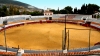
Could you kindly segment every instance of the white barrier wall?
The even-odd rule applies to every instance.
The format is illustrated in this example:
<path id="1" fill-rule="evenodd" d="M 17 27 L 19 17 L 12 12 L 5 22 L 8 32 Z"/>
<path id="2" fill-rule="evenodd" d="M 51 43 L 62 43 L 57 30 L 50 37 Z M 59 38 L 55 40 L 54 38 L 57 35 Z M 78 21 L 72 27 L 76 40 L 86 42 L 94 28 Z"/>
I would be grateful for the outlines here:
<path id="1" fill-rule="evenodd" d="M 0 17 L 0 24 L 2 24 L 4 20 L 7 20 L 9 22 L 17 22 L 21 20 L 27 20 L 25 19 L 29 18 L 29 20 L 33 20 L 39 18 L 37 19 L 42 18 L 46 17 L 43 15 L 37 16 L 25 15 L 24 15 L 14 15 L 12 16 Z M 61 17 L 61 16 L 65 16 L 67 14 L 53 14 L 52 18 L 53 16 L 53 19 L 57 19 Z M 80 14 L 77 18 L 77 15 L 75 19 L 77 20 L 79 17 L 79 20 L 81 20 L 83 15 L 81 16 Z M 99 22 L 100 24 L 100 20 L 98 20 L 90 19 L 95 22 Z M 87 15 L 86 17 L 88 17 Z M 70 15 L 70 14 L 69 13 L 69 15 Z M 90 18 L 90 17 L 89 16 L 89 18 Z"/>
<path id="2" fill-rule="evenodd" d="M 12 16 L 0 17 L 0 24 L 2 24 L 4 20 L 8 20 L 9 22 L 14 21 L 23 20 L 27 20 L 25 19 L 29 18 L 29 20 L 39 18 L 44 18 L 44 16 L 37 16 L 25 15 L 16 15 Z"/>
<path id="3" fill-rule="evenodd" d="M 31 16 L 31 18 L 44 18 L 46 16 Z"/>
<path id="4" fill-rule="evenodd" d="M 29 18 L 29 20 L 40 18 L 44 18 L 45 16 L 44 15 L 38 16 L 25 15 L 14 15 L 12 16 L 0 17 L 0 24 L 2 24 L 4 20 L 7 20 L 9 22 L 15 22 L 21 20 L 27 20 L 25 19 Z M 58 18 L 64 14 L 55 14 L 54 13 L 53 18 Z"/>
<path id="5" fill-rule="evenodd" d="M 29 18 L 30 20 L 31 16 L 32 15 L 16 15 L 12 16 L 0 17 L 0 24 L 2 24 L 4 20 L 8 20 L 6 21 L 11 22 L 21 20 L 26 20 L 26 18 Z"/>

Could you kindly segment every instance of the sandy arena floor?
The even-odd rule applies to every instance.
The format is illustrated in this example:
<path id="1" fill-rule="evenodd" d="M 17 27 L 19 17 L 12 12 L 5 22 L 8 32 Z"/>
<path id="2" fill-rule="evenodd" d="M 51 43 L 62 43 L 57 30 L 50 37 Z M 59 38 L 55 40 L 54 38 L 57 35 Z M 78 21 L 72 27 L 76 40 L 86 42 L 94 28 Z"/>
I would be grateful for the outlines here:
<path id="1" fill-rule="evenodd" d="M 20 48 L 28 49 L 39 50 L 39 49 L 42 50 L 47 50 L 47 49 L 49 50 L 62 49 L 62 30 L 64 30 L 64 24 L 62 23 L 44 23 L 42 24 L 31 24 L 18 27 L 16 27 L 9 29 L 6 30 L 7 41 L 7 45 L 11 47 L 17 47 L 19 44 Z M 70 35 L 69 33 L 70 41 L 70 49 L 76 48 L 87 47 L 88 47 L 88 35 L 89 37 L 88 33 L 89 34 L 88 30 L 70 30 Z M 100 42 L 100 32 L 96 31 L 91 31 L 91 45 L 92 47 L 95 43 Z M 87 29 L 87 27 L 85 27 L 78 25 L 71 24 L 67 24 L 67 28 L 74 28 Z M 0 32 L 0 45 L 4 45 L 4 37 L 3 32 Z"/>

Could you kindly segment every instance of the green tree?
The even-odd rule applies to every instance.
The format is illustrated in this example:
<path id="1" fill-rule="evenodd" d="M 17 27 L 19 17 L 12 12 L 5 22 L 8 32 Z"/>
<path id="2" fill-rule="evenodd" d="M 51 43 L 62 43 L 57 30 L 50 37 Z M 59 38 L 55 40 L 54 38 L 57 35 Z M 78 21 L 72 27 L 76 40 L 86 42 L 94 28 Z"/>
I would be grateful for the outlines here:
<path id="1" fill-rule="evenodd" d="M 38 11 L 33 11 L 35 12 L 31 12 L 29 13 L 33 16 L 40 15 L 44 14 Z"/>
<path id="2" fill-rule="evenodd" d="M 82 13 L 80 8 L 79 10 L 78 8 L 78 14 L 81 14 Z"/>
<path id="3" fill-rule="evenodd" d="M 94 4 L 83 4 L 81 7 L 81 9 L 78 9 L 78 13 L 81 14 L 94 14 L 95 12 L 96 11 L 100 11 L 99 8 L 100 10 L 100 7 L 98 5 Z M 74 8 L 74 10 L 75 10 L 75 9 Z"/>
<path id="4" fill-rule="evenodd" d="M 72 10 L 74 9 L 70 6 L 68 6 L 63 9 L 67 12 L 65 13 L 71 14 L 74 12 Z"/>
<path id="5" fill-rule="evenodd" d="M 74 14 L 77 14 L 78 12 L 77 8 L 78 7 L 74 8 Z"/>
<path id="6" fill-rule="evenodd" d="M 81 8 L 81 14 L 86 14 L 86 11 L 87 9 L 85 4 L 83 4 Z"/>
<path id="7" fill-rule="evenodd" d="M 53 9 L 49 10 L 55 14 L 55 10 Z"/>
<path id="8" fill-rule="evenodd" d="M 4 6 L 0 9 L 1 11 L 0 16 L 7 16 L 8 15 L 8 11 L 6 6 Z"/>
<path id="9" fill-rule="evenodd" d="M 99 6 L 95 4 L 87 4 L 89 5 L 85 4 L 87 5 L 83 4 L 81 8 L 82 15 L 83 14 L 94 14 L 96 12 L 94 11 L 99 11 Z"/>
<path id="10" fill-rule="evenodd" d="M 0 18 L 2 15 L 2 8 L 0 8 Z"/>
<path id="11" fill-rule="evenodd" d="M 58 6 L 57 14 L 61 13 L 60 12 L 59 8 Z"/>
<path id="12" fill-rule="evenodd" d="M 18 15 L 20 15 L 19 9 L 17 9 L 15 14 Z"/>
<path id="13" fill-rule="evenodd" d="M 58 10 L 53 9 L 49 10 L 55 14 L 58 14 Z"/>
<path id="14" fill-rule="evenodd" d="M 66 14 L 66 10 L 63 9 L 61 10 L 60 11 L 61 14 Z"/>
<path id="15" fill-rule="evenodd" d="M 14 15 L 14 13 L 13 6 L 11 4 L 9 8 L 9 13 L 10 15 Z"/>

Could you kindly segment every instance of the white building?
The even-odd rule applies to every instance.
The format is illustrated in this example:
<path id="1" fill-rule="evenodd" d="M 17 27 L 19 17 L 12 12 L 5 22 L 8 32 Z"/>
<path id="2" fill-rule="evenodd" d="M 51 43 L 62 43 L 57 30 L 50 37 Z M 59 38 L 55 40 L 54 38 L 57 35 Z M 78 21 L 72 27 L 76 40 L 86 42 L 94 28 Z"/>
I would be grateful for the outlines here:
<path id="1" fill-rule="evenodd" d="M 48 9 L 44 11 L 44 18 L 45 16 L 48 20 L 52 20 L 53 12 L 52 12 Z"/>

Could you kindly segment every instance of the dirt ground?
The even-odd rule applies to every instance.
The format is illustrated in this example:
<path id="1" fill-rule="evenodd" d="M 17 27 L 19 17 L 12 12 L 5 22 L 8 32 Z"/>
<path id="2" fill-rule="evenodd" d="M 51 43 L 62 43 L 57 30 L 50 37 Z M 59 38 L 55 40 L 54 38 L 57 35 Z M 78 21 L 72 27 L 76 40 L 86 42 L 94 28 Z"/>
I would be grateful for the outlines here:
<path id="1" fill-rule="evenodd" d="M 41 50 L 48 50 L 46 49 L 51 50 L 57 50 L 55 49 L 61 50 L 62 48 L 62 30 L 64 30 L 64 24 L 62 23 L 44 23 L 40 24 L 38 23 L 36 24 L 31 24 L 18 27 L 16 27 L 9 29 L 6 30 L 7 44 L 7 46 L 12 47 L 17 47 L 19 45 L 20 48 L 26 49 Z M 70 44 L 69 42 L 70 46 L 69 45 L 70 49 L 77 48 L 88 47 L 88 41 L 89 31 L 87 30 L 69 30 Z M 100 32 L 98 31 L 91 31 L 91 45 L 92 47 L 95 43 L 100 42 Z M 85 27 L 78 25 L 70 24 L 65 25 L 68 27 L 66 28 L 74 28 L 83 29 L 87 29 L 87 27 Z M 0 45 L 4 45 L 4 32 L 0 32 Z M 67 30 L 68 32 L 68 29 Z"/>

